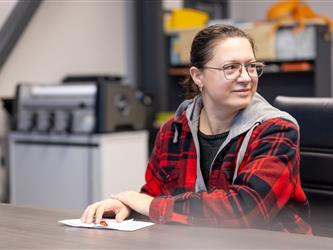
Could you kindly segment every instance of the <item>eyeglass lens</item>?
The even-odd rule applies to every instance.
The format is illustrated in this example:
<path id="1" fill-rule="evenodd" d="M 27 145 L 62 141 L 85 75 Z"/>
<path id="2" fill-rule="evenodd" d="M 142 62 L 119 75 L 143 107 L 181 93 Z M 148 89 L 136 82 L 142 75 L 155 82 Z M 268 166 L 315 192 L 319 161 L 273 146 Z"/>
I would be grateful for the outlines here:
<path id="1" fill-rule="evenodd" d="M 227 79 L 232 80 L 236 79 L 241 75 L 242 69 L 242 64 L 236 63 L 232 64 L 230 64 L 225 66 L 223 69 L 224 72 Z M 250 63 L 252 64 L 245 65 L 246 70 L 251 78 L 257 78 L 261 76 L 263 72 L 263 66 L 262 64 L 254 63 Z"/>

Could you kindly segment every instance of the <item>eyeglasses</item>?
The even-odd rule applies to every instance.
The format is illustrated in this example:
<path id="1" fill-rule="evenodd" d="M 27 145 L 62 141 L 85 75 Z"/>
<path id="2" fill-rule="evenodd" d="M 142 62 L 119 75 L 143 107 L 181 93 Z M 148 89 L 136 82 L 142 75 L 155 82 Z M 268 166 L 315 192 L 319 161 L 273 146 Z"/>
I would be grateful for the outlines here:
<path id="1" fill-rule="evenodd" d="M 235 80 L 240 77 L 243 67 L 244 66 L 250 78 L 258 78 L 262 75 L 264 70 L 265 64 L 260 62 L 250 62 L 252 63 L 245 64 L 237 63 L 233 63 L 227 64 L 220 68 L 216 67 L 213 67 L 205 66 L 202 68 L 208 69 L 212 69 L 222 71 L 224 72 L 224 75 L 227 80 Z"/>

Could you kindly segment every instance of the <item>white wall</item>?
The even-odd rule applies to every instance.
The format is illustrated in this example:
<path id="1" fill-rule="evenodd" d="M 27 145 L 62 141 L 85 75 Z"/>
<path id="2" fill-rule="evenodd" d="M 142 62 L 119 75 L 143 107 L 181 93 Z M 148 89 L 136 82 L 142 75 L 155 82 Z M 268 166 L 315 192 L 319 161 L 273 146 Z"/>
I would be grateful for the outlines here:
<path id="1" fill-rule="evenodd" d="M 62 77 L 67 74 L 94 73 L 118 73 L 124 75 L 126 74 L 126 69 L 125 28 L 126 24 L 125 5 L 123 1 L 47 1 L 42 3 L 15 47 L 0 73 L 0 96 L 11 96 L 14 92 L 14 87 L 17 83 L 22 81 L 48 83 L 60 81 Z"/>
<path id="2" fill-rule="evenodd" d="M 20 82 L 45 83 L 56 83 L 68 74 L 114 74 L 126 75 L 129 57 L 126 47 L 128 45 L 126 40 L 128 21 L 126 14 L 126 1 L 119 0 L 105 1 L 55 1 L 49 0 L 42 3 L 31 20 L 0 72 L 0 97 L 10 97 L 14 95 L 16 85 Z M 0 113 L 0 138 L 3 133 L 4 127 L 4 116 Z"/>
<path id="3" fill-rule="evenodd" d="M 163 10 L 167 10 L 171 11 L 175 9 L 183 8 L 184 3 L 183 2 L 182 0 L 162 0 L 162 6 Z"/>
<path id="4" fill-rule="evenodd" d="M 7 0 L 5 1 L 0 1 L 0 28 L 2 27 L 10 13 L 13 9 L 15 6 L 17 2 L 17 0 Z"/>

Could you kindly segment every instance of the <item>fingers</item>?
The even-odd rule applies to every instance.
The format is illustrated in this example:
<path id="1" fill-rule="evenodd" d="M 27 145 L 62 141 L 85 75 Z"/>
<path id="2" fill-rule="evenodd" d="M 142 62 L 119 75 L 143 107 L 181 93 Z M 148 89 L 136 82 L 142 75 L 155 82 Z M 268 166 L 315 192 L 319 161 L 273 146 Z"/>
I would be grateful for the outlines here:
<path id="1" fill-rule="evenodd" d="M 102 218 L 103 218 L 104 212 L 105 210 L 103 206 L 98 206 L 95 214 L 95 218 L 94 223 L 99 224 Z"/>
<path id="2" fill-rule="evenodd" d="M 81 215 L 81 220 L 84 224 L 85 223 L 89 224 L 94 222 L 95 214 L 98 207 L 99 205 L 100 207 L 100 202 L 96 202 L 98 203 L 93 203 L 93 204 L 88 206 L 85 210 L 82 216 Z"/>
<path id="3" fill-rule="evenodd" d="M 119 222 L 117 223 L 121 222 L 129 216 L 129 210 L 125 207 L 121 209 L 120 209 L 116 215 L 115 220 L 116 218 L 116 222 Z"/>
<path id="4" fill-rule="evenodd" d="M 84 211 L 82 215 L 81 216 L 81 220 L 84 224 L 85 223 L 87 214 L 88 206 Z"/>
<path id="5" fill-rule="evenodd" d="M 104 214 L 116 214 L 116 221 L 118 222 L 122 221 L 129 216 L 130 212 L 130 209 L 128 208 L 122 203 L 118 200 L 114 199 L 109 199 L 98 202 L 92 204 L 87 207 L 81 217 L 81 221 L 84 223 L 91 224 L 89 223 L 94 223 L 99 224 L 102 219 Z"/>
<path id="6" fill-rule="evenodd" d="M 81 217 L 81 221 L 84 223 L 86 223 L 89 209 L 90 209 L 90 206 L 88 206 L 84 211 L 84 212 Z"/>

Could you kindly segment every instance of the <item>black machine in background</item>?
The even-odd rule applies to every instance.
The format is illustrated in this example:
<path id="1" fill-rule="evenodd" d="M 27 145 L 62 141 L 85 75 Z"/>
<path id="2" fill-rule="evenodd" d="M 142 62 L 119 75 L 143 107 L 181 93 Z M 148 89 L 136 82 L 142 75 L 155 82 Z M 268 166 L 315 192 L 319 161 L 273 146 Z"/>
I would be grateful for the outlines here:
<path id="1" fill-rule="evenodd" d="M 43 85 L 33 84 L 20 84 L 17 86 L 15 106 L 15 130 L 27 132 L 50 133 L 104 133 L 122 130 L 136 130 L 145 129 L 149 121 L 152 99 L 132 86 L 123 84 L 120 77 L 106 76 L 69 76 L 64 79 L 62 84 Z"/>

